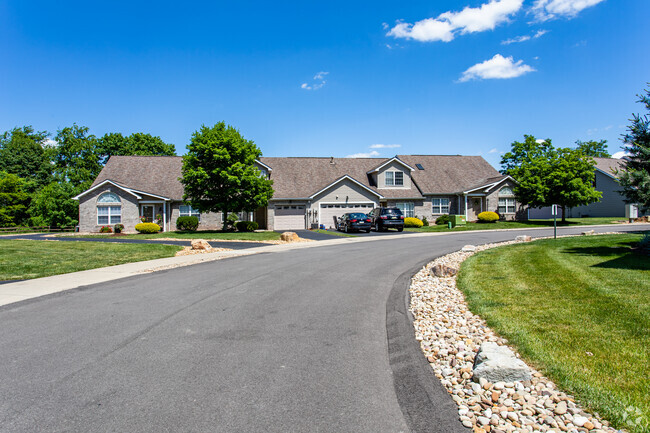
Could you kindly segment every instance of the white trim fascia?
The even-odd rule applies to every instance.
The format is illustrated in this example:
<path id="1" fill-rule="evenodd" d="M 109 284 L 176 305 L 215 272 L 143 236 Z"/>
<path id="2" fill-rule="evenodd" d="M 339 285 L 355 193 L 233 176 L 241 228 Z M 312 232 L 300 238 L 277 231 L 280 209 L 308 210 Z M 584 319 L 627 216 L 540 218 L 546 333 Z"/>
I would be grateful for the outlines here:
<path id="1" fill-rule="evenodd" d="M 508 175 L 503 179 L 495 183 L 486 190 L 486 192 L 488 192 L 493 188 L 503 182 L 507 180 L 510 180 L 514 182 L 515 183 L 517 183 L 515 179 Z"/>
<path id="2" fill-rule="evenodd" d="M 364 185 L 358 181 L 354 179 L 348 175 L 345 175 L 340 178 L 325 187 L 308 198 L 312 199 L 324 191 L 346 179 L 351 181 L 364 189 L 380 198 L 384 198 L 384 196 Z"/>
<path id="3" fill-rule="evenodd" d="M 133 189 L 129 189 L 133 192 L 161 199 L 165 201 L 171 201 L 171 198 L 166 197 L 150 193 Z"/>
<path id="4" fill-rule="evenodd" d="M 618 178 L 613 174 L 615 173 L 609 173 L 604 170 L 600 169 L 601 168 L 596 167 L 596 171 L 598 171 L 607 176 L 617 181 L 618 181 Z"/>
<path id="5" fill-rule="evenodd" d="M 487 193 L 488 192 L 493 188 L 498 185 L 507 180 L 511 180 L 516 183 L 516 181 L 509 175 L 504 178 L 496 182 L 488 183 L 484 185 L 465 191 L 462 192 L 462 194 L 467 194 L 481 189 L 485 189 Z"/>
<path id="6" fill-rule="evenodd" d="M 108 183 L 134 196 L 140 201 L 141 197 L 135 191 L 128 188 L 122 186 L 112 181 L 107 179 L 83 192 L 72 198 L 74 200 L 79 200 L 79 198 L 103 186 Z"/>
<path id="7" fill-rule="evenodd" d="M 369 174 L 377 172 L 382 168 L 390 163 L 394 161 L 398 162 L 409 169 L 411 171 L 415 171 L 413 168 L 400 159 L 396 157 L 393 157 L 385 162 L 379 166 L 367 172 L 367 174 Z"/>
<path id="8" fill-rule="evenodd" d="M 255 162 L 260 165 L 266 169 L 270 172 L 272 172 L 273 169 L 269 166 L 263 163 L 257 159 L 256 158 Z"/>

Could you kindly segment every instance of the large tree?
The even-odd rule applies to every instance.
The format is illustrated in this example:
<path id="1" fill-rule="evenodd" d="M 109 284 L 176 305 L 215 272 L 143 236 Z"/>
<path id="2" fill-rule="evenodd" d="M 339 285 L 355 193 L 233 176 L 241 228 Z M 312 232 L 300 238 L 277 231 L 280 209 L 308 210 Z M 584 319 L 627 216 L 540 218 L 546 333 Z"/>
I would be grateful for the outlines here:
<path id="1" fill-rule="evenodd" d="M 254 162 L 261 156 L 261 151 L 253 141 L 245 139 L 234 127 L 227 125 L 222 121 L 211 127 L 202 126 L 200 130 L 195 132 L 188 147 L 188 152 L 183 157 L 182 176 L 180 180 L 184 186 L 184 200 L 201 212 L 222 212 L 225 216 L 231 211 L 253 211 L 262 206 L 266 206 L 273 193 L 272 182 L 261 175 Z"/>
<path id="2" fill-rule="evenodd" d="M 25 224 L 27 223 L 27 209 L 30 199 L 28 194 L 25 190 L 26 182 L 21 178 L 13 174 L 2 171 L 0 171 L 0 227 L 6 227 Z"/>
<path id="3" fill-rule="evenodd" d="M 623 148 L 630 154 L 625 168 L 619 172 L 619 180 L 622 187 L 626 202 L 631 203 L 638 203 L 643 211 L 650 209 L 650 115 L 634 114 L 631 120 L 631 124 L 628 128 L 628 133 L 623 137 L 623 141 L 627 145 Z M 645 105 L 646 109 L 650 113 L 650 90 L 645 90 L 646 95 L 637 95 L 640 99 L 637 101 Z"/>
<path id="4" fill-rule="evenodd" d="M 160 137 L 145 133 L 134 133 L 129 136 L 124 136 L 120 133 L 107 133 L 98 141 L 98 152 L 100 156 L 100 162 L 102 165 L 106 163 L 110 156 L 115 155 L 133 155 L 156 156 L 175 156 L 175 146 L 164 142 Z"/>
<path id="5" fill-rule="evenodd" d="M 511 151 L 502 156 L 502 173 L 512 176 L 517 182 L 514 188 L 515 195 L 521 203 L 534 207 L 543 207 L 556 204 L 562 207 L 562 221 L 566 221 L 566 208 L 589 204 L 598 201 L 603 194 L 595 190 L 593 183 L 595 176 L 595 163 L 591 156 L 584 154 L 580 149 L 562 148 L 557 149 L 553 147 L 550 139 L 538 140 L 533 135 L 525 135 L 524 142 L 512 142 Z"/>
<path id="6" fill-rule="evenodd" d="M 607 140 L 593 141 L 594 140 L 584 142 L 579 140 L 576 143 L 576 148 L 586 155 L 591 157 L 610 158 L 611 156 L 607 149 Z"/>
<path id="7" fill-rule="evenodd" d="M 52 170 L 51 161 L 53 154 L 52 149 L 46 146 L 45 142 L 49 134 L 44 131 L 36 131 L 30 126 L 24 126 L 20 128 L 15 128 L 0 135 L 0 170 L 13 174 L 27 181 L 26 188 L 30 191 L 36 191 L 51 181 L 52 177 Z"/>
<path id="8" fill-rule="evenodd" d="M 82 190 L 76 189 L 69 183 L 61 183 L 53 182 L 39 190 L 33 197 L 29 209 L 32 225 L 41 226 L 45 225 L 61 227 L 66 226 L 73 226 L 78 223 L 79 207 L 78 202 L 71 198 Z"/>
<path id="9" fill-rule="evenodd" d="M 80 188 L 84 189 L 90 186 L 101 170 L 102 166 L 100 162 L 100 157 L 97 151 L 98 141 L 96 137 L 88 134 L 89 128 L 74 124 L 72 127 L 66 127 L 58 131 L 56 138 L 57 146 L 56 151 L 56 155 L 54 159 L 56 172 L 62 182 L 69 182 L 76 188 Z"/>

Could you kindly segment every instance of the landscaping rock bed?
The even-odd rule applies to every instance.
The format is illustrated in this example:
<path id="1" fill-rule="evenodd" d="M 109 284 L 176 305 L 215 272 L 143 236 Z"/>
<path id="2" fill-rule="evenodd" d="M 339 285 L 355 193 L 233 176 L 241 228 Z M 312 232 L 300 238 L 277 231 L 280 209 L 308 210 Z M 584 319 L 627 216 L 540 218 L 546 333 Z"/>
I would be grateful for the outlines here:
<path id="1" fill-rule="evenodd" d="M 456 277 L 447 272 L 447 276 L 437 277 L 441 269 L 458 269 L 463 261 L 477 252 L 493 247 L 515 243 L 515 241 L 496 244 L 489 244 L 463 250 L 437 259 L 427 265 L 412 278 L 410 289 L 410 310 L 414 317 L 415 336 L 434 373 L 440 380 L 458 406 L 459 419 L 464 426 L 478 433 L 533 432 L 594 432 L 599 433 L 620 431 L 610 427 L 595 414 L 590 414 L 583 410 L 573 397 L 559 390 L 553 382 L 534 369 L 529 367 L 531 380 L 489 382 L 484 376 L 479 380 L 475 376 L 474 364 L 479 348 L 487 342 L 506 347 L 507 341 L 494 333 L 481 318 L 469 311 L 462 292 L 456 288 Z"/>

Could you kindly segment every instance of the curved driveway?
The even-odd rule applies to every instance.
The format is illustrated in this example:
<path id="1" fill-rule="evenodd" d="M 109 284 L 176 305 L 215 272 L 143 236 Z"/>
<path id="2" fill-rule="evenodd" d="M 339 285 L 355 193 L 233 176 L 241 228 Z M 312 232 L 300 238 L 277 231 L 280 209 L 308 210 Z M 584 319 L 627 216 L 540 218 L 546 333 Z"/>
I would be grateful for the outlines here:
<path id="1" fill-rule="evenodd" d="M 552 230 L 467 232 L 441 236 L 413 236 L 308 248 L 234 258 L 139 276 L 48 296 L 0 308 L 0 431 L 157 432 L 351 432 L 462 431 L 452 406 L 432 374 L 421 376 L 422 364 L 404 313 L 407 277 L 425 262 L 466 245 L 513 239 L 517 234 L 550 235 Z M 585 228 L 561 229 L 559 233 L 578 232 Z"/>

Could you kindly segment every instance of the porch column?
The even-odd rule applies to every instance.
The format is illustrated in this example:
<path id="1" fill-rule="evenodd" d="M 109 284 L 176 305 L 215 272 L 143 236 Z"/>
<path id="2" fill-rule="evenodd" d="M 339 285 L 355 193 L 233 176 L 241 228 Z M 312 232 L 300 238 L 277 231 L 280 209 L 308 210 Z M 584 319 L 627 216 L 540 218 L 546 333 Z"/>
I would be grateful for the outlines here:
<path id="1" fill-rule="evenodd" d="M 464 194 L 464 210 L 466 222 L 468 219 L 468 208 L 467 210 L 468 205 L 467 194 Z"/>
<path id="2" fill-rule="evenodd" d="M 164 201 L 163 204 L 163 232 L 166 232 L 167 230 L 167 201 Z"/>

